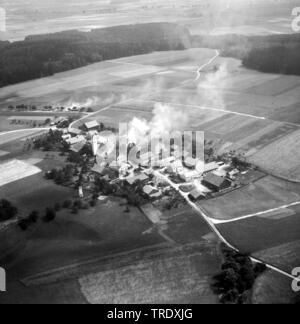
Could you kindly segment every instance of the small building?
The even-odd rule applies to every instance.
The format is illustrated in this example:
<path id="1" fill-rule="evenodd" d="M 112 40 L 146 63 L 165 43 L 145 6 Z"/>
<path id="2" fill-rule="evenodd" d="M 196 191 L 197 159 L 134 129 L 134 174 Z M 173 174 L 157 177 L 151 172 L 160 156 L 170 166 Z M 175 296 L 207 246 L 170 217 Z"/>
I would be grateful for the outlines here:
<path id="1" fill-rule="evenodd" d="M 85 141 L 81 141 L 81 142 L 76 143 L 72 145 L 71 145 L 70 149 L 72 152 L 79 153 L 84 147 L 86 143 Z"/>
<path id="2" fill-rule="evenodd" d="M 201 174 L 196 170 L 191 170 L 183 169 L 182 171 L 178 173 L 180 179 L 186 182 L 190 182 L 197 179 L 201 177 Z"/>
<path id="3" fill-rule="evenodd" d="M 82 142 L 86 143 L 86 140 L 84 136 L 80 135 L 79 136 L 73 137 L 65 140 L 68 144 L 72 145 Z"/>
<path id="4" fill-rule="evenodd" d="M 100 126 L 100 124 L 95 120 L 93 121 L 91 121 L 84 124 L 86 131 L 90 132 L 88 131 L 98 130 Z"/>
<path id="5" fill-rule="evenodd" d="M 186 157 L 184 160 L 183 165 L 188 168 L 191 169 L 195 169 L 197 162 L 197 160 L 191 157 Z"/>
<path id="6" fill-rule="evenodd" d="M 205 186 L 211 190 L 215 192 L 218 192 L 230 187 L 231 186 L 231 182 L 227 179 L 216 175 L 212 173 L 210 173 L 203 178 L 202 183 Z"/>
<path id="7" fill-rule="evenodd" d="M 188 198 L 189 196 L 189 198 L 192 202 L 196 202 L 197 201 L 205 198 L 204 192 L 203 194 L 200 190 L 196 189 L 195 189 L 189 194 Z"/>
<path id="8" fill-rule="evenodd" d="M 144 185 L 143 191 L 146 196 L 150 198 L 158 198 L 162 195 L 161 191 L 154 187 L 150 185 L 146 185 L 145 187 Z"/>
<path id="9" fill-rule="evenodd" d="M 204 164 L 204 174 L 206 174 L 217 170 L 225 163 L 221 162 L 212 162 L 210 163 Z"/>
<path id="10" fill-rule="evenodd" d="M 77 136 L 81 135 L 81 130 L 74 128 L 70 128 L 69 130 L 69 134 L 72 136 Z"/>
<path id="11" fill-rule="evenodd" d="M 64 134 L 63 136 L 62 134 L 62 139 L 65 141 L 70 139 L 71 137 L 71 135 L 69 134 Z"/>

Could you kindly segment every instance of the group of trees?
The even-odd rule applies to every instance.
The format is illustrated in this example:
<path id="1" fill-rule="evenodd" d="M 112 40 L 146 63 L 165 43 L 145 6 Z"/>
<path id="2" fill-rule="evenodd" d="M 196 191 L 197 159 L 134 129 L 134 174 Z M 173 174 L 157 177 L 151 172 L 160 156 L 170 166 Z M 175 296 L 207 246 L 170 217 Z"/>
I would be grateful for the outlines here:
<path id="1" fill-rule="evenodd" d="M 34 148 L 37 149 L 42 149 L 45 151 L 60 151 L 67 152 L 69 148 L 68 144 L 64 141 L 63 140 L 62 136 L 62 132 L 58 130 L 54 130 L 50 129 L 48 133 L 39 137 L 35 139 L 34 144 Z"/>
<path id="2" fill-rule="evenodd" d="M 0 87 L 3 86 L 51 75 L 58 72 L 65 71 L 83 66 L 100 61 L 122 57 L 148 53 L 154 51 L 177 50 L 184 49 L 189 40 L 190 36 L 188 30 L 175 24 L 167 23 L 154 23 L 150 24 L 145 24 L 126 26 L 121 26 L 94 30 L 90 32 L 69 31 L 46 35 L 29 36 L 23 41 L 11 43 L 7 42 L 1 44 L 0 59 Z"/>
<path id="3" fill-rule="evenodd" d="M 6 221 L 14 217 L 18 214 L 18 209 L 10 202 L 7 200 L 3 199 L 1 200 L 0 201 L 0 221 Z"/>
<path id="4" fill-rule="evenodd" d="M 63 184 L 71 181 L 73 176 L 76 174 L 76 168 L 71 164 L 67 164 L 64 168 L 60 169 L 52 169 L 50 172 L 46 173 L 46 179 L 50 180 L 54 180 L 56 184 L 61 185 Z"/>
<path id="5" fill-rule="evenodd" d="M 225 262 L 222 265 L 222 271 L 213 278 L 212 287 L 213 291 L 220 296 L 220 302 L 226 304 L 245 304 L 248 300 L 248 291 L 252 288 L 257 277 L 266 270 L 266 266 L 263 264 L 254 264 L 248 256 L 237 252 L 229 248 L 224 243 L 221 247 Z"/>

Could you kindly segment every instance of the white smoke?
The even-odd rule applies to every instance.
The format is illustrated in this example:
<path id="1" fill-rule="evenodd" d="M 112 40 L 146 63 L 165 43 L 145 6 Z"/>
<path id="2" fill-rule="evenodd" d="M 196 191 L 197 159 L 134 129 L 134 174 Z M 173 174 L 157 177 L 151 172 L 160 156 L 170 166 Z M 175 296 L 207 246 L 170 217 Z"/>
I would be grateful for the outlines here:
<path id="1" fill-rule="evenodd" d="M 225 109 L 224 98 L 224 91 L 226 87 L 228 79 L 228 71 L 227 64 L 223 62 L 219 67 L 215 67 L 216 70 L 205 74 L 205 78 L 200 81 L 197 87 L 198 92 L 201 96 L 201 101 L 202 99 L 201 105 L 216 108 L 220 108 Z"/>
<path id="2" fill-rule="evenodd" d="M 136 117 L 129 123 L 128 136 L 129 143 L 133 143 L 139 145 L 143 145 L 148 141 L 149 137 L 154 138 L 162 138 L 169 135 L 173 132 L 181 132 L 185 131 L 189 124 L 189 118 L 187 113 L 182 109 L 166 104 L 156 103 L 153 112 L 153 116 L 151 120 L 141 119 Z"/>

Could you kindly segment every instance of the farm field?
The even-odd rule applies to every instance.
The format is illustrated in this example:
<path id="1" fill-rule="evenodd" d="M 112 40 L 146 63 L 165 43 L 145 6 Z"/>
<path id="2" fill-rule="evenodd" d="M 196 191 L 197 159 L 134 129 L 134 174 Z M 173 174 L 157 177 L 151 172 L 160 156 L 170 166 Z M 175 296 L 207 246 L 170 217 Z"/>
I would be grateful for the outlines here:
<path id="1" fill-rule="evenodd" d="M 267 271 L 257 279 L 253 289 L 252 298 L 252 304 L 289 304 L 299 302 L 299 293 L 294 293 L 291 287 L 291 279 L 285 277 L 275 272 L 271 271 Z"/>
<path id="2" fill-rule="evenodd" d="M 125 59 L 97 63 L 81 68 L 65 72 L 59 73 L 53 76 L 1 88 L 0 93 L 0 106 L 4 107 L 11 104 L 25 103 L 29 102 L 38 106 L 44 104 L 61 105 L 69 103 L 77 103 L 82 104 L 89 102 L 91 106 L 101 107 L 114 102 L 114 91 L 111 90 L 111 86 L 116 82 L 134 79 L 141 82 L 137 84 L 138 87 L 145 82 L 149 76 L 166 71 L 168 71 L 168 67 L 158 65 L 162 62 L 167 62 L 170 56 L 176 60 L 176 56 L 183 57 L 188 62 L 192 61 L 195 66 L 202 65 L 213 50 L 206 50 L 192 49 L 187 51 L 159 52 L 159 59 L 154 56 L 152 64 L 134 63 L 127 63 Z M 116 87 L 116 97 L 121 94 L 125 97 L 129 87 L 125 83 L 123 88 Z M 187 79 L 193 76 L 193 72 L 188 71 Z M 138 57 L 134 56 L 135 62 L 138 61 Z M 143 61 L 143 57 L 149 61 L 144 55 L 140 60 Z M 183 71 L 178 71 L 181 76 Z M 168 75 L 169 80 L 172 75 Z M 163 74 L 159 76 L 163 78 Z M 110 88 L 107 91 L 106 87 Z"/>
<path id="3" fill-rule="evenodd" d="M 244 253 L 250 253 L 254 256 L 291 274 L 292 269 L 299 265 L 299 246 L 300 232 L 299 211 L 289 208 L 294 212 L 289 215 L 284 215 L 284 211 L 282 217 L 272 218 L 254 217 L 246 220 L 238 221 L 231 223 L 217 225 L 223 236 L 234 246 Z"/>
<path id="4" fill-rule="evenodd" d="M 119 304 L 138 303 L 152 303 L 156 304 L 163 303 L 187 303 L 191 304 L 198 303 L 217 303 L 217 297 L 211 292 L 208 279 L 211 273 L 218 270 L 218 262 L 215 253 L 212 253 L 211 247 L 203 245 L 198 247 L 193 247 L 185 246 L 175 249 L 171 255 L 167 255 L 155 260 L 141 260 L 134 264 L 122 268 L 91 274 L 80 278 L 79 281 L 82 292 L 89 302 L 93 304 L 100 304 L 115 303 Z"/>
<path id="5" fill-rule="evenodd" d="M 251 156 L 249 160 L 256 165 L 274 174 L 291 179 L 299 180 L 300 170 L 300 130 L 299 130 L 286 137 L 270 144 L 252 156 Z"/>
<path id="6" fill-rule="evenodd" d="M 212 218 L 220 220 L 231 220 L 251 214 L 257 213 L 268 210 L 299 201 L 300 199 L 300 185 L 288 182 L 269 176 L 267 176 L 249 185 L 238 190 L 233 191 L 220 197 L 204 201 L 199 204 L 207 213 Z"/>
<path id="7" fill-rule="evenodd" d="M 29 138 L 34 135 L 38 135 L 40 133 L 44 132 L 43 130 L 39 129 L 26 129 L 24 130 L 19 130 L 15 132 L 14 131 L 8 132 L 2 132 L 2 135 L 0 132 L 0 144 L 1 146 L 14 141 L 19 140 L 26 140 L 26 138 Z"/>
<path id="8" fill-rule="evenodd" d="M 0 174 L 1 172 L 0 187 L 1 187 L 7 184 L 29 177 L 33 175 L 41 172 L 41 170 L 40 169 L 36 167 L 18 160 L 13 160 L 8 162 L 0 164 Z"/>

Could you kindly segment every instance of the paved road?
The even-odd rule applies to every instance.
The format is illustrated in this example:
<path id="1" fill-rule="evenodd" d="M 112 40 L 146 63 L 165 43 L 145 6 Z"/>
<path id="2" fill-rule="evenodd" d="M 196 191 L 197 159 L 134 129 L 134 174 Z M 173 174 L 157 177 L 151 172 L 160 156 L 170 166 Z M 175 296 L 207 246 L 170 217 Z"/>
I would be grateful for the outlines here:
<path id="1" fill-rule="evenodd" d="M 285 205 L 275 208 L 259 212 L 247 215 L 232 219 L 228 220 L 220 220 L 214 219 L 212 220 L 214 224 L 219 225 L 217 224 L 222 224 L 231 223 L 247 219 L 263 215 L 281 210 L 291 207 L 296 206 L 300 204 L 300 201 L 296 201 L 298 202 L 295 202 Z"/>

